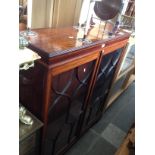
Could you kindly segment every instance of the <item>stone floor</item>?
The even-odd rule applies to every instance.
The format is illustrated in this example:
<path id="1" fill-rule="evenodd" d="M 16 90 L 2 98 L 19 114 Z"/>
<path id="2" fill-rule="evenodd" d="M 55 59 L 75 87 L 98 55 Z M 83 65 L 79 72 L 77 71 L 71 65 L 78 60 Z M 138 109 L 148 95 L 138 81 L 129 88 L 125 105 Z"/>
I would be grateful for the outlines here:
<path id="1" fill-rule="evenodd" d="M 135 119 L 135 85 L 133 82 L 129 87 L 108 109 L 103 115 L 99 122 L 95 124 L 92 128 L 90 128 L 88 132 L 75 144 L 74 145 L 65 155 L 114 155 L 118 147 L 119 147 L 127 133 L 133 123 L 134 123 Z"/>

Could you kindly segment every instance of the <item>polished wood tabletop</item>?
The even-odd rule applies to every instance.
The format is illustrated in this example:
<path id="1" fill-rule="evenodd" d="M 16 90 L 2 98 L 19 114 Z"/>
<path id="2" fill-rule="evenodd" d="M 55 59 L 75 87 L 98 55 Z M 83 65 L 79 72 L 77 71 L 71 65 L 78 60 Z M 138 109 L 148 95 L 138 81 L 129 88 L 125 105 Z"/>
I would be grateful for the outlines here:
<path id="1" fill-rule="evenodd" d="M 48 28 L 34 29 L 32 30 L 38 34 L 36 36 L 32 36 L 28 38 L 30 42 L 30 46 L 29 47 L 37 52 L 42 56 L 48 58 L 49 58 L 77 50 L 88 47 L 93 46 L 100 43 L 104 43 L 110 41 L 117 40 L 115 39 L 120 39 L 125 37 L 129 37 L 129 34 L 126 33 L 121 31 L 122 32 L 119 32 L 114 35 L 110 36 L 108 35 L 108 31 L 105 31 L 103 34 L 103 29 L 98 27 L 91 27 L 91 30 L 90 28 L 86 37 L 86 41 L 81 41 L 81 37 L 82 39 L 84 34 L 84 29 L 81 28 L 79 29 L 75 27 L 68 27 L 64 28 Z"/>

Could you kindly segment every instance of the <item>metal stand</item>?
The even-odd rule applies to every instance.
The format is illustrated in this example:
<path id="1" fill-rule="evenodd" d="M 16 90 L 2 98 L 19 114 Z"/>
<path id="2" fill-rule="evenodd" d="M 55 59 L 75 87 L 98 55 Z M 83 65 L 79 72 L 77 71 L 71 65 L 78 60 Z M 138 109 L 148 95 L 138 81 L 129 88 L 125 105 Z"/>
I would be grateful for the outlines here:
<path id="1" fill-rule="evenodd" d="M 86 38 L 88 31 L 90 22 L 89 17 L 90 10 L 92 2 L 95 2 L 91 0 L 89 4 L 89 8 L 87 14 L 87 16 L 84 29 L 84 34 L 83 38 L 78 38 L 78 40 L 84 43 L 91 43 L 91 40 L 86 39 Z M 82 26 L 80 25 L 79 25 L 80 27 Z"/>
<path id="2" fill-rule="evenodd" d="M 90 23 L 93 18 L 100 20 L 99 29 L 98 30 L 97 37 L 99 37 L 101 30 L 100 32 L 102 20 L 96 17 L 92 17 L 90 14 L 90 12 L 93 7 L 93 2 L 101 1 L 103 0 L 90 0 L 89 7 L 87 14 L 87 16 L 85 24 L 82 25 L 86 25 L 84 27 L 84 34 L 83 38 L 78 38 L 79 41 L 86 43 L 91 43 L 91 40 L 89 40 L 86 38 L 88 31 L 88 30 L 90 27 Z M 107 24 L 107 21 L 105 21 L 105 23 L 104 27 L 102 31 L 102 39 L 103 37 L 104 36 Z M 82 26 L 80 25 L 79 25 L 80 27 Z M 108 35 L 108 32 L 107 33 Z"/>

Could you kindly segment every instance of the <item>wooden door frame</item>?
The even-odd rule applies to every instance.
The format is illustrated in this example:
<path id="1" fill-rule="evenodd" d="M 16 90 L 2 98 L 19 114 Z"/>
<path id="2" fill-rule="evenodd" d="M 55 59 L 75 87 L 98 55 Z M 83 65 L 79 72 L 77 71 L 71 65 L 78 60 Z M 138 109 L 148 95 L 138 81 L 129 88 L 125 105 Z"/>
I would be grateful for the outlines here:
<path id="1" fill-rule="evenodd" d="M 51 90 L 52 82 L 53 77 L 67 71 L 92 61 L 96 61 L 94 67 L 91 77 L 90 82 L 88 89 L 88 91 L 85 99 L 84 108 L 88 99 L 91 88 L 95 74 L 96 68 L 98 64 L 99 54 L 100 54 L 99 51 L 95 51 L 92 53 L 90 53 L 86 55 L 82 55 L 82 56 L 77 58 L 77 59 L 70 61 L 64 61 L 64 63 L 60 63 L 58 62 L 54 65 L 52 64 L 49 68 L 46 64 L 42 63 L 44 66 L 46 70 L 46 72 L 44 78 L 44 91 L 45 89 L 44 93 L 43 98 L 44 107 L 42 113 L 42 119 L 44 124 L 43 135 L 43 140 L 45 137 L 45 132 L 47 127 L 48 117 L 48 113 Z M 52 67 L 53 66 L 55 67 Z"/>
<path id="2" fill-rule="evenodd" d="M 112 85 L 116 78 L 120 67 L 121 65 L 121 63 L 125 54 L 125 50 L 127 45 L 128 39 L 114 43 L 113 45 L 105 46 L 100 53 L 99 59 L 98 60 L 98 64 L 95 72 L 94 79 L 92 85 L 90 89 L 90 92 L 88 98 L 87 103 L 84 114 L 83 119 L 84 119 L 87 109 L 88 111 L 88 107 L 90 104 L 90 100 L 93 93 L 93 92 L 97 78 L 97 77 L 101 63 L 102 60 L 105 55 L 111 53 L 116 50 L 122 48 L 122 52 L 118 61 L 117 66 L 116 64 L 116 69 L 109 89 L 111 89 Z M 86 130 L 90 128 L 90 126 L 91 126 L 103 115 L 99 113 L 98 112 L 98 116 L 89 124 L 88 123 L 88 127 L 85 127 L 87 128 L 83 130 L 85 131 L 79 130 L 81 131 L 80 135 L 84 134 L 81 132 L 86 132 Z M 105 108 L 107 104 L 107 100 L 109 96 L 109 93 L 106 99 L 105 104 L 100 106 L 101 111 L 104 111 L 104 107 Z M 81 127 L 82 129 L 83 124 L 82 122 L 80 129 Z M 109 91 L 110 93 L 110 90 Z"/>

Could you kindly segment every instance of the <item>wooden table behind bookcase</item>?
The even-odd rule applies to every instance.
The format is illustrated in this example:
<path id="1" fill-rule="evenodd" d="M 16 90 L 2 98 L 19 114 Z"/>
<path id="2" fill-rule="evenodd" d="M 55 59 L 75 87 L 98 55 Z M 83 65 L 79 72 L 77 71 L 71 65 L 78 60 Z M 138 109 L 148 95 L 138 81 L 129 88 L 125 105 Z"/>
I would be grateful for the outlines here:
<path id="1" fill-rule="evenodd" d="M 80 43 L 76 38 L 78 30 L 71 27 L 70 28 L 50 29 L 37 29 L 33 31 L 38 33 L 37 37 L 33 37 L 29 38 L 31 43 L 29 48 L 37 52 L 41 57 L 41 59 L 35 61 L 35 67 L 25 71 L 20 71 L 20 102 L 26 107 L 42 121 L 44 125 L 42 136 L 42 154 L 47 155 L 58 155 L 62 154 L 70 148 L 94 123 L 98 121 L 102 114 L 107 96 L 112 82 L 115 78 L 120 66 L 123 57 L 125 53 L 125 49 L 129 36 L 127 33 L 121 32 L 112 37 L 99 38 L 95 33 L 91 35 L 90 30 L 87 38 L 91 39 L 92 43 Z"/>

